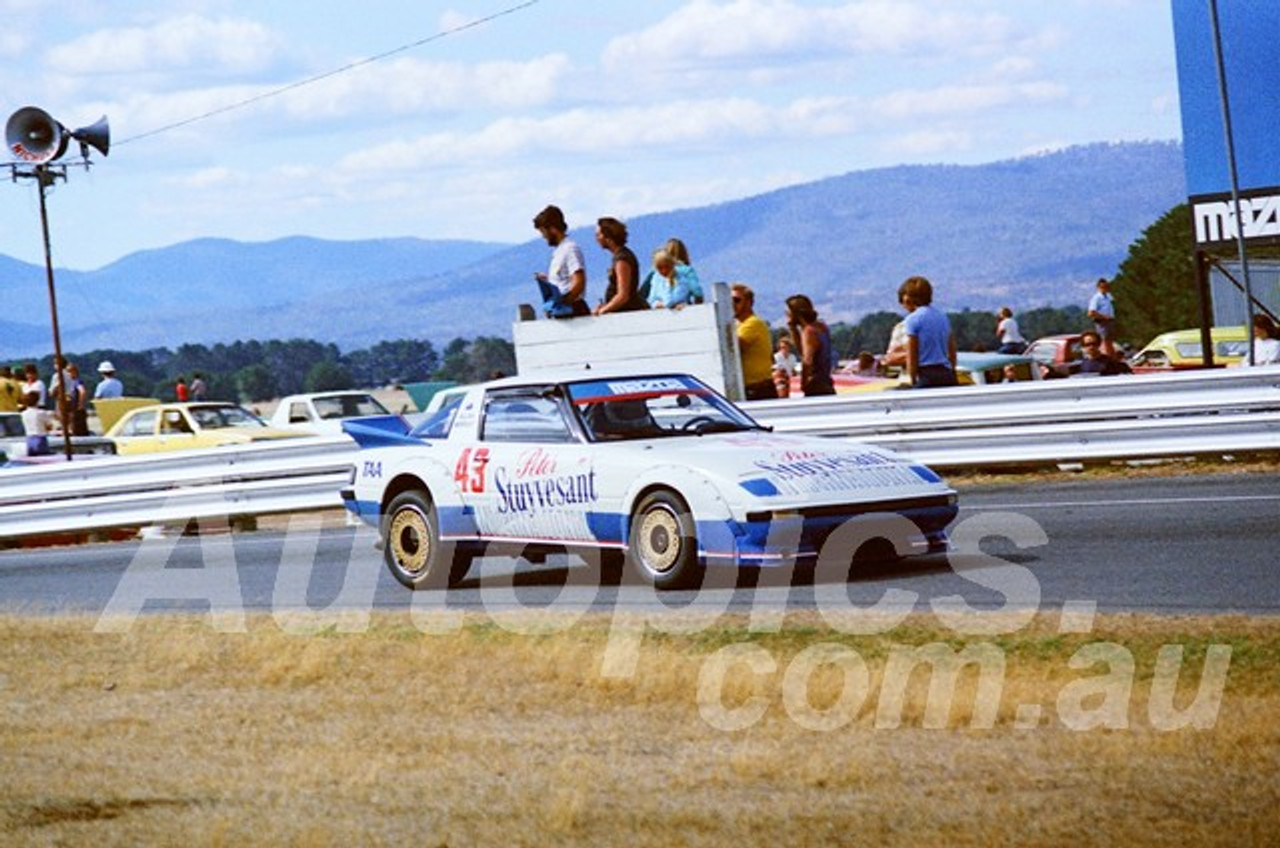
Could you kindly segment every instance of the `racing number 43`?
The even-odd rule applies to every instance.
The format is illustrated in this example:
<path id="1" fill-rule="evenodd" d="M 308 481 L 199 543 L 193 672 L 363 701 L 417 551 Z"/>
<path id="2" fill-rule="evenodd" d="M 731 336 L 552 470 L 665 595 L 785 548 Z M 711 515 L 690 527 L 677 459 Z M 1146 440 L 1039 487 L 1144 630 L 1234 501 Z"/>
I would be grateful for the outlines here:
<path id="1" fill-rule="evenodd" d="M 490 456 L 489 448 L 468 448 L 463 450 L 456 464 L 454 478 L 462 492 L 479 493 L 484 493 L 486 480 L 485 475 Z"/>

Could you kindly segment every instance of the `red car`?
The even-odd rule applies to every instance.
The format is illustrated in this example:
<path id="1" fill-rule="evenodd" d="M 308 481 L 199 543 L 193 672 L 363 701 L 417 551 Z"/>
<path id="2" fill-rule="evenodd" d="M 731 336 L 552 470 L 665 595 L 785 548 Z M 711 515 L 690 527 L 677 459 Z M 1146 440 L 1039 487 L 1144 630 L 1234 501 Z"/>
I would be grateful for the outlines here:
<path id="1" fill-rule="evenodd" d="M 1047 336 L 1036 340 L 1028 346 L 1023 355 L 1033 358 L 1053 372 L 1045 376 L 1065 376 L 1078 372 L 1084 356 L 1080 343 L 1081 333 Z"/>

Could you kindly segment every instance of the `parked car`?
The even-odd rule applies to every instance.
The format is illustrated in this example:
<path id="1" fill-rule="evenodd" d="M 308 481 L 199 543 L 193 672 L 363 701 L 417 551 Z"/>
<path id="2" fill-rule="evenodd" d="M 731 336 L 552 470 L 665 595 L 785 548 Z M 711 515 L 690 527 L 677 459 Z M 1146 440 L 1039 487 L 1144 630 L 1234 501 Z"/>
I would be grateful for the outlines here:
<path id="1" fill-rule="evenodd" d="M 268 421 L 269 426 L 282 430 L 294 430 L 323 435 L 342 435 L 342 421 L 394 415 L 370 393 L 359 391 L 334 391 L 329 392 L 293 395 L 283 398 Z"/>
<path id="2" fill-rule="evenodd" d="M 946 527 L 957 514 L 957 495 L 931 469 L 885 449 L 830 439 L 774 434 L 692 375 L 669 373 L 611 376 L 577 370 L 570 375 L 509 378 L 475 386 L 454 396 L 411 432 L 350 422 L 344 426 L 360 445 L 352 485 L 341 494 L 349 510 L 379 530 L 386 562 L 393 576 L 408 588 L 442 587 L 460 582 L 474 557 L 510 550 L 530 560 L 554 551 L 582 552 L 612 569 L 628 561 L 641 578 L 662 589 L 698 584 L 705 566 L 715 564 L 766 566 L 836 554 L 847 566 L 867 546 L 878 552 L 922 553 L 947 547 Z M 869 522 L 841 533 L 851 518 Z"/>
<path id="3" fill-rule="evenodd" d="M 1081 333 L 1046 336 L 1036 340 L 1029 345 L 1022 355 L 1035 359 L 1047 368 L 1049 372 L 1046 376 L 1065 377 L 1078 372 L 1080 364 L 1084 357 L 1083 351 L 1080 345 Z"/>
<path id="4" fill-rule="evenodd" d="M 20 413 L 12 412 L 0 413 L 0 463 L 7 461 L 28 461 L 25 432 Z M 73 436 L 72 441 L 72 453 L 77 456 L 109 455 L 116 453 L 115 444 L 110 439 L 94 436 Z M 65 449 L 62 434 L 49 434 L 49 443 L 52 456 L 64 456 Z"/>
<path id="5" fill-rule="evenodd" d="M 1136 372 L 1159 372 L 1203 367 L 1203 352 L 1200 328 L 1162 333 L 1129 359 L 1129 365 Z M 1211 327 L 1211 340 L 1213 345 L 1215 365 L 1220 366 L 1240 363 L 1248 353 L 1250 337 L 1244 326 Z"/>
<path id="6" fill-rule="evenodd" d="M 980 352 L 958 352 L 957 357 L 957 380 L 960 385 L 983 385 L 1010 382 L 1006 374 L 1006 369 L 1012 369 L 1014 382 L 1038 380 L 1042 379 L 1039 361 L 1032 357 L 1021 354 L 1007 354 Z"/>
<path id="7" fill-rule="evenodd" d="M 152 405 L 128 411 L 105 435 L 114 441 L 118 452 L 124 454 L 197 449 L 283 438 L 295 438 L 308 435 L 302 432 L 270 428 L 253 413 L 235 404 L 218 402 L 201 402 Z"/>

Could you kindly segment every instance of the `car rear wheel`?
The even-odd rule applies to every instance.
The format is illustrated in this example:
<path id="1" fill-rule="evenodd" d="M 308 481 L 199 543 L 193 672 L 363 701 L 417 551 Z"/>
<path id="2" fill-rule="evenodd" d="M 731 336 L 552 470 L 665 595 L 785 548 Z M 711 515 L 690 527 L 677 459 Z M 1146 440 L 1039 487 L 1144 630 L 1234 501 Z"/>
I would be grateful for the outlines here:
<path id="1" fill-rule="evenodd" d="M 463 579 L 470 564 L 471 556 L 456 552 L 454 544 L 442 542 L 440 538 L 438 514 L 433 503 L 425 492 L 414 490 L 401 493 L 392 500 L 385 514 L 382 533 L 385 560 L 393 576 L 403 585 L 411 589 L 440 589 L 455 585 Z"/>
<path id="2" fill-rule="evenodd" d="M 700 584 L 704 567 L 699 563 L 696 528 L 688 507 L 680 497 L 671 491 L 660 490 L 646 496 L 633 513 L 629 537 L 628 558 L 634 569 L 642 579 L 660 589 L 688 588 Z"/>

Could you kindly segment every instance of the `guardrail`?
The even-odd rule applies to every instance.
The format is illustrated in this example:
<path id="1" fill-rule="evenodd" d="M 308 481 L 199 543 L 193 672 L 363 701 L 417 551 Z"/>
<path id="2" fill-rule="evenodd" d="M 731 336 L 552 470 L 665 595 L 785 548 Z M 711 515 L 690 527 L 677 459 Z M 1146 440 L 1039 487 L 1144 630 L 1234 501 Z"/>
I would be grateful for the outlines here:
<path id="1" fill-rule="evenodd" d="M 897 391 L 741 404 L 759 421 L 781 432 L 850 439 L 890 447 L 929 465 L 944 468 L 1280 451 L 1280 367 L 1069 380 L 921 391 Z M 340 506 L 339 491 L 349 480 L 357 449 L 347 437 L 317 437 L 177 453 L 116 457 L 3 470 L 0 477 L 0 539 L 328 508 Z"/>
<path id="2" fill-rule="evenodd" d="M 356 446 L 347 437 L 314 437 L 213 448 L 209 450 L 101 458 L 84 461 L 5 469 L 0 478 L 0 539 L 185 522 L 195 519 L 224 518 L 310 510 L 341 506 L 340 489 L 349 482 Z"/>
<path id="3" fill-rule="evenodd" d="M 741 404 L 760 423 L 773 426 L 777 432 L 843 438 L 890 447 L 938 468 L 1200 455 L 1280 450 L 1280 366 L 1123 377 L 1079 378 L 920 391 L 903 390 Z"/>

